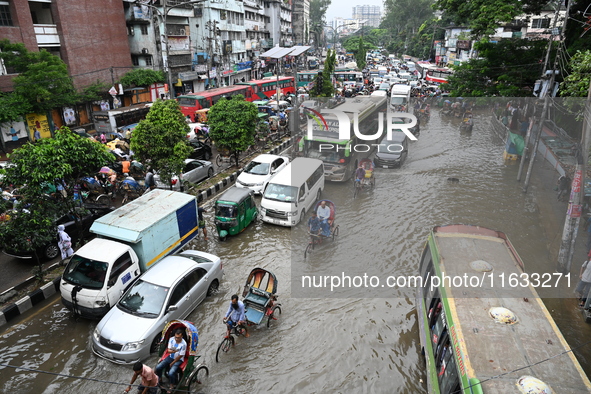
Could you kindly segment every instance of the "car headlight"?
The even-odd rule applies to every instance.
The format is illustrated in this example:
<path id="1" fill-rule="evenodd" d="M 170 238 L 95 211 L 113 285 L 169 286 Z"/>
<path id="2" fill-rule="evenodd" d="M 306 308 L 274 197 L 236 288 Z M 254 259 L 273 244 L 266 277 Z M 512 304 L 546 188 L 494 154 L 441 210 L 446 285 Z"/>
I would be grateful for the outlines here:
<path id="1" fill-rule="evenodd" d="M 100 332 L 97 326 L 93 332 L 93 336 L 96 341 L 99 342 L 100 338 Z"/>
<path id="2" fill-rule="evenodd" d="M 100 298 L 96 300 L 95 303 L 97 306 L 102 307 L 107 305 L 107 302 L 105 298 Z"/>
<path id="3" fill-rule="evenodd" d="M 122 347 L 122 351 L 132 351 L 141 348 L 141 345 L 146 341 L 144 340 L 139 340 L 141 341 L 134 342 L 130 342 L 126 344 Z"/>
<path id="4" fill-rule="evenodd" d="M 263 186 L 264 182 L 260 182 L 258 183 L 253 184 L 256 186 Z"/>
<path id="5" fill-rule="evenodd" d="M 297 210 L 292 212 L 287 212 L 287 215 L 290 216 L 297 216 L 298 212 Z"/>

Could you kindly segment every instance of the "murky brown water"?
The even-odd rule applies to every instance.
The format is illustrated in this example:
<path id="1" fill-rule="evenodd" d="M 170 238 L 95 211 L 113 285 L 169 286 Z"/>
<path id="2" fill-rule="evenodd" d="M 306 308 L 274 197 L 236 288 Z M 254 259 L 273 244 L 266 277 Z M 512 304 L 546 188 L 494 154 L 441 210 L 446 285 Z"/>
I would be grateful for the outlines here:
<path id="1" fill-rule="evenodd" d="M 478 115 L 472 134 L 459 134 L 457 119 L 441 119 L 435 112 L 428 125 L 423 125 L 420 141 L 411 143 L 408 160 L 401 169 L 376 170 L 377 189 L 353 200 L 351 184 L 329 184 L 322 196 L 336 202 L 340 234 L 335 244 L 323 244 L 311 258 L 304 260 L 303 251 L 307 241 L 303 225 L 293 230 L 257 223 L 238 236 L 220 244 L 210 232 L 210 242 L 194 241 L 194 247 L 219 255 L 224 261 L 225 278 L 219 294 L 209 299 L 189 316 L 200 330 L 200 351 L 211 370 L 209 381 L 202 391 L 206 393 L 237 392 L 320 393 L 333 392 L 376 393 L 424 393 L 424 379 L 413 294 L 399 289 L 368 291 L 358 289 L 344 298 L 333 297 L 326 289 L 301 290 L 298 278 L 303 274 L 334 272 L 345 269 L 382 274 L 415 275 L 419 256 L 429 230 L 435 225 L 453 223 L 479 224 L 506 232 L 531 272 L 546 272 L 554 267 L 534 193 L 524 195 L 515 180 L 518 166 L 505 164 L 502 159 L 503 143 L 489 131 L 489 115 Z M 26 316 L 17 324 L 5 327 L 0 339 L 0 362 L 56 373 L 124 383 L 130 382 L 131 367 L 119 366 L 93 356 L 89 340 L 96 323 L 71 318 L 56 298 Z M 270 329 L 259 327 L 252 330 L 250 338 L 238 340 L 238 344 L 221 363 L 215 364 L 215 351 L 225 331 L 221 321 L 231 294 L 240 292 L 250 270 L 258 266 L 271 270 L 278 276 L 283 313 Z M 126 387 L 0 367 L 0 391 L 15 393 L 42 393 L 119 392 Z M 591 335 L 591 330 L 581 319 L 572 300 L 550 300 L 548 304 L 572 345 L 581 344 Z M 589 373 L 591 352 L 585 347 L 577 353 Z M 447 177 L 459 177 L 460 183 L 447 183 Z M 154 366 L 157 357 L 152 357 L 146 363 Z M 552 191 L 548 191 L 549 198 L 555 198 Z"/>

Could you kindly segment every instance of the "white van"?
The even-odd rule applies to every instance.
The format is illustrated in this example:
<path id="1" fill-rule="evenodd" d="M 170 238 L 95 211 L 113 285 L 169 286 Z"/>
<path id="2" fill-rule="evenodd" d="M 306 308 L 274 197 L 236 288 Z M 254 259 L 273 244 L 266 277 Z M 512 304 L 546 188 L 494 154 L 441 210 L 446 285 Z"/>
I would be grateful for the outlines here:
<path id="1" fill-rule="evenodd" d="M 261 202 L 261 217 L 264 222 L 285 226 L 294 226 L 300 221 L 304 220 L 306 213 L 320 197 L 325 183 L 323 162 L 317 159 L 307 158 L 296 158 L 272 178 L 264 192 Z"/>

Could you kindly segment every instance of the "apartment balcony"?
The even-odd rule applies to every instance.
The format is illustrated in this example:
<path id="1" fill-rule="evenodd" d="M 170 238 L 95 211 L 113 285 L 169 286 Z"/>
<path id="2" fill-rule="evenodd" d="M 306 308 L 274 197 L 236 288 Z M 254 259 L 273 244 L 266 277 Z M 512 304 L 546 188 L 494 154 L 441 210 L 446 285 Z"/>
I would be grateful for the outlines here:
<path id="1" fill-rule="evenodd" d="M 34 24 L 34 29 L 36 36 L 37 43 L 39 47 L 51 47 L 60 46 L 60 38 L 57 31 L 57 25 L 53 24 Z"/>

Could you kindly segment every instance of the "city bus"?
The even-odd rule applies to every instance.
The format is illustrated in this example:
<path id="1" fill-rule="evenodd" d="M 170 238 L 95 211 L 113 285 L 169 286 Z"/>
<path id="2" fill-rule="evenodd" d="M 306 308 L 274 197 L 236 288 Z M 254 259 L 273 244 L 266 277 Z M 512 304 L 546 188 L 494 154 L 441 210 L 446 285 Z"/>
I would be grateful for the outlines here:
<path id="1" fill-rule="evenodd" d="M 185 116 L 189 116 L 192 122 L 197 122 L 195 113 L 199 110 L 209 108 L 219 100 L 224 97 L 228 98 L 239 94 L 245 97 L 246 101 L 253 101 L 258 100 L 258 96 L 254 94 L 254 91 L 252 87 L 248 85 L 233 85 L 231 86 L 211 89 L 196 93 L 182 95 L 177 98 L 181 111 Z"/>
<path id="2" fill-rule="evenodd" d="M 434 69 L 428 69 L 426 72 L 425 80 L 431 83 L 436 84 L 447 83 L 449 76 L 453 74 L 453 70 L 448 68 L 436 68 Z"/>
<path id="3" fill-rule="evenodd" d="M 153 103 L 144 103 L 140 104 L 135 104 L 131 106 L 108 110 L 109 111 L 94 111 L 92 115 L 97 133 L 99 135 L 104 133 L 108 139 L 115 138 L 116 135 L 119 134 L 123 127 L 135 124 L 144 119 L 148 113 L 152 104 Z"/>
<path id="4" fill-rule="evenodd" d="M 429 393 L 590 393 L 591 384 L 572 351 L 535 289 L 549 276 L 554 287 L 558 273 L 525 274 L 523 262 L 504 233 L 478 226 L 464 225 L 436 226 L 430 233 L 420 261 L 420 274 L 417 287 L 417 304 L 420 340 L 426 361 L 427 389 Z M 565 284 L 571 277 L 561 276 Z"/>
<path id="5" fill-rule="evenodd" d="M 328 106 L 333 109 L 344 112 L 348 120 L 349 138 L 339 139 L 339 122 L 335 114 L 320 112 L 322 119 L 314 112 L 308 110 L 307 119 L 307 130 L 300 142 L 299 150 L 307 157 L 319 159 L 324 162 L 325 178 L 330 181 L 343 182 L 349 180 L 356 170 L 359 160 L 370 155 L 378 141 L 380 136 L 376 136 L 375 140 L 361 140 L 354 132 L 354 114 L 358 114 L 359 132 L 364 135 L 375 135 L 380 128 L 385 132 L 385 125 L 386 97 L 372 96 L 360 96 L 353 99 L 348 99 L 336 106 Z M 383 123 L 380 127 L 379 123 L 380 119 Z"/>
<path id="6" fill-rule="evenodd" d="M 362 72 L 354 71 L 335 71 L 333 75 L 333 76 L 337 82 L 338 81 L 348 84 L 355 83 L 363 83 L 363 76 Z"/>
<path id="7" fill-rule="evenodd" d="M 303 87 L 307 89 L 309 89 L 312 87 L 312 83 L 314 79 L 318 73 L 318 70 L 311 70 L 313 71 L 307 70 L 309 71 L 303 71 L 297 72 L 297 81 L 296 79 L 297 88 Z"/>
<path id="8" fill-rule="evenodd" d="M 261 100 L 275 99 L 277 94 L 277 84 L 284 95 L 295 94 L 295 88 L 294 77 L 282 76 L 278 78 L 276 76 L 272 76 L 259 80 L 252 80 L 244 82 L 240 82 L 236 84 L 241 86 L 245 85 L 251 88 L 253 96 L 256 96 L 256 99 L 250 101 Z"/>

